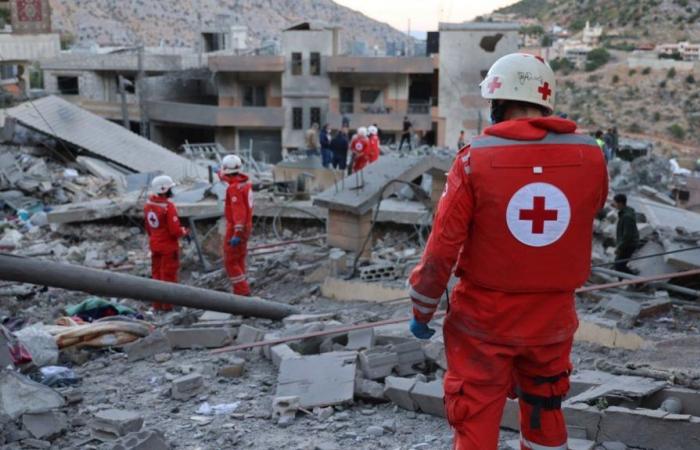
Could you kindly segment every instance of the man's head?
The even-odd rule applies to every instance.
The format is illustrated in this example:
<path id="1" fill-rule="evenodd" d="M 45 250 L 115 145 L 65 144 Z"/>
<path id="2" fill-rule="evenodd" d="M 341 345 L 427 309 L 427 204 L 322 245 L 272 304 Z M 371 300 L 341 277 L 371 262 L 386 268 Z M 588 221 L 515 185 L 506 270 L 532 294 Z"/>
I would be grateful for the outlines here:
<path id="1" fill-rule="evenodd" d="M 601 139 L 603 138 L 603 134 L 602 130 L 598 130 L 597 132 L 596 130 L 595 137 L 597 139 Z"/>
<path id="2" fill-rule="evenodd" d="M 328 132 L 332 131 L 331 130 L 331 128 L 329 124 L 327 122 L 325 125 L 324 123 L 323 130 L 324 130 Z"/>
<path id="3" fill-rule="evenodd" d="M 555 86 L 556 82 L 553 71 L 541 57 L 523 53 L 514 53 L 502 57 L 493 64 L 485 78 L 480 85 L 482 97 L 491 101 L 491 118 L 494 123 L 521 117 L 538 117 L 551 115 L 554 107 Z"/>
<path id="4" fill-rule="evenodd" d="M 627 205 L 627 196 L 624 194 L 616 194 L 613 199 L 613 205 L 616 209 L 620 210 L 626 207 Z"/>
<path id="5" fill-rule="evenodd" d="M 460 136 L 463 136 L 465 132 L 463 131 L 465 130 L 460 130 Z"/>

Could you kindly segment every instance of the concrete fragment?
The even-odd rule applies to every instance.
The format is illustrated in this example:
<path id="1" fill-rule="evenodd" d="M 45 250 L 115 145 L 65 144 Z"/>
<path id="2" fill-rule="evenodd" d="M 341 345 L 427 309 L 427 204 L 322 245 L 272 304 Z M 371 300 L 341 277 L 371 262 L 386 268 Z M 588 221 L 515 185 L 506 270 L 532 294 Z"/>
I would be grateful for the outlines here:
<path id="1" fill-rule="evenodd" d="M 281 363 L 284 359 L 301 357 L 301 355 L 293 350 L 286 344 L 281 344 L 273 346 L 270 350 L 272 362 L 274 366 L 279 368 Z"/>
<path id="2" fill-rule="evenodd" d="M 39 439 L 51 438 L 66 430 L 68 423 L 67 416 L 63 413 L 56 411 L 49 411 L 49 412 L 30 414 L 24 414 L 22 417 L 22 422 L 24 427 L 34 438 Z"/>
<path id="3" fill-rule="evenodd" d="M 605 450 L 627 450 L 628 447 L 623 443 L 622 442 L 614 441 L 606 441 L 601 444 L 601 445 L 604 449 Z"/>
<path id="4" fill-rule="evenodd" d="M 436 416 L 445 417 L 443 381 L 439 379 L 432 382 L 427 383 L 419 381 L 415 383 L 414 387 L 410 392 L 411 397 L 416 403 L 421 411 Z"/>
<path id="5" fill-rule="evenodd" d="M 199 318 L 199 322 L 223 322 L 232 320 L 233 316 L 231 314 L 215 311 L 205 311 Z"/>
<path id="6" fill-rule="evenodd" d="M 124 345 L 124 350 L 128 357 L 129 361 L 137 361 L 149 358 L 161 353 L 170 353 L 172 349 L 170 341 L 166 335 L 160 330 L 156 330 L 149 335 L 125 346 Z"/>
<path id="7" fill-rule="evenodd" d="M 236 340 L 236 344 L 245 344 L 258 342 L 263 340 L 266 332 L 264 330 L 260 329 L 244 324 L 240 326 Z"/>
<path id="8" fill-rule="evenodd" d="M 355 383 L 355 396 L 360 398 L 374 400 L 378 401 L 382 401 L 386 400 L 384 393 L 384 385 L 380 383 L 362 378 L 357 377 Z"/>
<path id="9" fill-rule="evenodd" d="M 272 418 L 289 417 L 294 417 L 301 406 L 301 402 L 299 396 L 278 396 L 273 399 L 272 404 Z"/>
<path id="10" fill-rule="evenodd" d="M 416 411 L 418 407 L 417 403 L 410 394 L 416 383 L 414 379 L 390 376 L 385 378 L 384 396 L 401 408 L 411 411 Z"/>
<path id="11" fill-rule="evenodd" d="M 578 328 L 575 335 L 575 340 L 589 342 L 606 347 L 615 348 L 620 348 L 630 350 L 638 350 L 649 345 L 641 336 L 633 332 L 620 330 L 614 320 L 606 319 L 589 315 L 581 317 Z"/>
<path id="12" fill-rule="evenodd" d="M 368 435 L 375 437 L 380 437 L 384 435 L 384 431 L 383 427 L 374 425 L 372 425 L 368 427 L 366 431 Z"/>
<path id="13" fill-rule="evenodd" d="M 423 352 L 427 360 L 435 364 L 443 370 L 447 370 L 447 364 L 444 345 L 443 341 L 437 340 L 431 340 L 423 344 Z"/>
<path id="14" fill-rule="evenodd" d="M 664 296 L 666 297 L 653 298 L 643 301 L 640 306 L 640 312 L 639 317 L 642 318 L 652 317 L 669 312 L 672 306 L 672 302 L 669 296 Z"/>
<path id="15" fill-rule="evenodd" d="M 620 441 L 633 448 L 648 448 L 670 450 L 683 450 L 700 446 L 700 418 L 686 416 L 684 420 L 666 420 L 666 416 L 673 416 L 665 412 L 656 410 L 632 409 L 622 407 L 612 406 L 605 409 L 600 426 L 598 437 L 599 441 Z"/>
<path id="16" fill-rule="evenodd" d="M 139 412 L 131 410 L 108 409 L 95 413 L 94 418 L 90 425 L 94 435 L 101 439 L 115 439 L 119 437 L 124 436 L 129 433 L 141 430 L 144 420 L 143 416 Z"/>
<path id="17" fill-rule="evenodd" d="M 65 402 L 64 398 L 59 393 L 48 387 L 33 381 L 13 371 L 8 370 L 4 370 L 0 372 L 0 413 L 7 415 L 12 419 L 17 419 L 23 414 L 44 412 L 64 406 Z"/>
<path id="18" fill-rule="evenodd" d="M 280 366 L 276 396 L 299 396 L 301 406 L 306 408 L 318 406 L 325 406 L 343 403 L 353 399 L 357 356 L 357 352 L 332 352 L 319 355 L 314 355 L 283 359 Z"/>
<path id="19" fill-rule="evenodd" d="M 415 366 L 425 362 L 425 355 L 423 351 L 422 344 L 417 340 L 412 340 L 404 343 L 393 345 L 392 349 L 397 353 L 399 362 L 397 370 L 398 375 L 401 376 L 411 375 L 417 373 Z"/>
<path id="20" fill-rule="evenodd" d="M 209 348 L 218 348 L 228 345 L 232 340 L 231 330 L 227 328 L 172 328 L 167 331 L 167 337 L 172 347 L 176 349 Z"/>
<path id="21" fill-rule="evenodd" d="M 237 378 L 243 375 L 245 364 L 245 359 L 233 357 L 227 364 L 219 368 L 218 373 L 217 371 L 218 376 L 228 378 Z"/>
<path id="22" fill-rule="evenodd" d="M 169 450 L 172 448 L 161 431 L 150 429 L 127 434 L 114 442 L 111 450 Z"/>
<path id="23" fill-rule="evenodd" d="M 341 301 L 355 301 L 384 302 L 408 297 L 408 290 L 405 288 L 397 288 L 383 285 L 379 283 L 374 283 L 351 280 L 346 280 L 339 278 L 327 277 L 321 288 L 321 294 L 325 297 Z"/>
<path id="24" fill-rule="evenodd" d="M 372 349 L 360 352 L 359 357 L 360 367 L 365 377 L 372 380 L 384 378 L 392 374 L 393 369 L 399 365 L 399 359 L 397 353 L 386 347 L 376 347 Z"/>
<path id="25" fill-rule="evenodd" d="M 345 347 L 349 350 L 356 350 L 369 349 L 375 346 L 375 336 L 373 328 L 366 328 L 368 329 L 355 330 L 348 332 L 348 342 Z"/>
<path id="26" fill-rule="evenodd" d="M 568 399 L 568 403 L 588 403 L 599 398 L 612 395 L 621 395 L 627 398 L 641 398 L 652 394 L 664 388 L 668 384 L 663 381 L 659 381 L 647 378 L 632 376 L 625 376 L 621 375 L 613 378 L 601 385 L 590 389 L 574 397 Z"/>
<path id="27" fill-rule="evenodd" d="M 22 448 L 31 449 L 51 449 L 51 442 L 43 440 L 35 439 L 24 439 L 20 442 L 22 443 Z"/>
<path id="28" fill-rule="evenodd" d="M 288 316 L 283 319 L 283 324 L 288 327 L 294 326 L 301 325 L 314 322 L 321 322 L 334 320 L 335 313 L 323 313 L 319 314 L 295 314 Z"/>
<path id="29" fill-rule="evenodd" d="M 199 394 L 203 387 L 203 379 L 201 375 L 197 373 L 192 373 L 173 380 L 171 386 L 171 397 L 178 400 L 186 400 Z"/>

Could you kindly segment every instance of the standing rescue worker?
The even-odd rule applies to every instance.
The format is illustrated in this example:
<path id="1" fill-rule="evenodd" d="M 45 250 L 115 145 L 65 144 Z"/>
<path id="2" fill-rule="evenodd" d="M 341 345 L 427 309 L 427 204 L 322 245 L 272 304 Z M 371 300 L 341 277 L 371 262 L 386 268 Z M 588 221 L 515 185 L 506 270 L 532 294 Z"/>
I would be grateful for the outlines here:
<path id="1" fill-rule="evenodd" d="M 187 228 L 181 226 L 175 205 L 170 199 L 172 195 L 172 189 L 175 185 L 170 176 L 162 175 L 154 178 L 151 185 L 153 193 L 144 205 L 145 228 L 149 238 L 149 246 L 151 251 L 152 269 L 152 279 L 177 283 L 179 279 L 179 270 L 180 266 L 179 259 L 179 239 L 189 234 Z M 172 305 L 157 302 L 153 304 L 154 310 L 168 311 L 172 309 Z"/>
<path id="2" fill-rule="evenodd" d="M 359 127 L 349 146 L 353 156 L 352 172 L 357 172 L 363 169 L 370 161 L 370 144 L 367 137 L 368 131 L 366 127 Z"/>
<path id="3" fill-rule="evenodd" d="M 589 278 L 593 219 L 607 198 L 607 171 L 602 153 L 593 138 L 575 133 L 576 123 L 552 116 L 555 84 L 553 70 L 539 57 L 517 53 L 504 56 L 494 63 L 481 85 L 482 97 L 490 100 L 493 125 L 459 152 L 448 177 L 422 260 L 409 278 L 414 317 L 409 328 L 420 339 L 429 339 L 435 331 L 427 326 L 436 310 L 453 271 L 460 280 L 452 292 L 443 330 L 448 368 L 444 380 L 446 415 L 454 431 L 454 448 L 460 450 L 497 450 L 501 418 L 506 397 L 518 393 L 520 410 L 522 450 L 566 450 L 567 432 L 560 405 L 569 388 L 571 346 L 578 323 L 573 292 Z"/>
<path id="4" fill-rule="evenodd" d="M 375 126 L 369 126 L 368 129 L 369 136 L 368 140 L 369 144 L 369 164 L 377 161 L 380 155 L 379 143 L 378 128 Z"/>
<path id="5" fill-rule="evenodd" d="M 250 289 L 247 281 L 246 268 L 247 244 L 252 231 L 253 219 L 253 196 L 252 185 L 247 175 L 241 173 L 242 161 L 237 155 L 228 155 L 223 158 L 220 179 L 228 184 L 225 201 L 225 208 L 226 230 L 223 248 L 225 268 L 231 282 L 233 293 L 237 295 L 250 296 Z"/>
<path id="6" fill-rule="evenodd" d="M 627 273 L 634 273 L 627 263 L 639 246 L 639 231 L 638 231 L 636 214 L 635 210 L 627 205 L 627 196 L 624 194 L 616 194 L 613 199 L 613 205 L 618 211 L 618 218 L 616 232 L 615 270 Z"/>

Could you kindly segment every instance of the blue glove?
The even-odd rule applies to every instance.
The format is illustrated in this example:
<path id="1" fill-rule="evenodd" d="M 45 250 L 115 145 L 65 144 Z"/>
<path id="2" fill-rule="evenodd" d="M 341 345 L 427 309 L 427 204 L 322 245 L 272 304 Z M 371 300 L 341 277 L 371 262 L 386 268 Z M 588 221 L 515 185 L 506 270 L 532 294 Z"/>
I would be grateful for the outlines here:
<path id="1" fill-rule="evenodd" d="M 411 332 L 416 338 L 425 340 L 430 339 L 434 334 L 436 330 L 429 328 L 427 324 L 419 322 L 414 318 L 413 318 L 410 323 L 409 327 Z"/>
<path id="2" fill-rule="evenodd" d="M 229 244 L 231 247 L 235 247 L 239 245 L 241 241 L 241 238 L 239 237 L 233 237 L 229 242 Z"/>

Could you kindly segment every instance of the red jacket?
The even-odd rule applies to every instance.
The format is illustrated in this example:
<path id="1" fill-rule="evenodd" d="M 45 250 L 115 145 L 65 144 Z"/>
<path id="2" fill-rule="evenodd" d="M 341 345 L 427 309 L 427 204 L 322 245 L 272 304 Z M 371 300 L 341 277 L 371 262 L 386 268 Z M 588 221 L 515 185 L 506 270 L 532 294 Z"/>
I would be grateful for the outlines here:
<path id="1" fill-rule="evenodd" d="M 593 139 L 575 133 L 575 122 L 550 117 L 507 121 L 489 128 L 459 153 L 450 172 L 422 260 L 410 277 L 415 316 L 422 321 L 430 321 L 455 266 L 460 282 L 452 294 L 448 321 L 470 334 L 486 340 L 508 344 L 544 345 L 570 338 L 577 326 L 573 290 L 585 282 L 590 271 L 592 225 L 596 212 L 604 206 L 608 191 L 607 171 L 604 159 Z"/>
<path id="2" fill-rule="evenodd" d="M 357 134 L 351 141 L 350 145 L 350 149 L 354 156 L 355 166 L 361 165 L 363 168 L 370 159 L 370 143 L 368 139 Z"/>
<path id="3" fill-rule="evenodd" d="M 373 162 L 377 161 L 380 155 L 379 142 L 379 137 L 376 135 L 370 135 L 368 140 L 369 144 L 369 162 Z"/>
<path id="4" fill-rule="evenodd" d="M 227 222 L 225 242 L 229 242 L 232 237 L 239 237 L 243 240 L 248 240 L 252 231 L 253 221 L 253 209 L 254 203 L 252 185 L 247 175 L 243 174 L 238 174 L 234 175 L 222 175 L 221 179 L 229 184 L 226 193 L 224 214 Z"/>
<path id="5" fill-rule="evenodd" d="M 187 234 L 187 229 L 181 226 L 175 205 L 168 198 L 152 194 L 144 206 L 145 225 L 146 231 L 149 236 L 149 242 L 151 251 L 160 253 L 175 252 L 179 250 L 179 239 Z"/>

